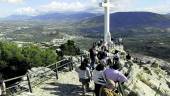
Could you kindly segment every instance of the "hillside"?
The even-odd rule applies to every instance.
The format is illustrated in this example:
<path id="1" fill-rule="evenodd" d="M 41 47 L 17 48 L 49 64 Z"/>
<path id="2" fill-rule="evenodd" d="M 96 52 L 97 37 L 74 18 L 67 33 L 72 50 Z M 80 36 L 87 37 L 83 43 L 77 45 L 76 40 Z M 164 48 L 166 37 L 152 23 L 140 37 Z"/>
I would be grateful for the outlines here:
<path id="1" fill-rule="evenodd" d="M 85 19 L 87 19 L 97 16 L 97 14 L 84 12 L 74 12 L 76 13 L 72 12 L 74 13 L 50 13 L 42 15 L 40 15 L 30 18 L 33 20 L 49 20 L 64 21 L 68 21 L 66 20 L 73 21 L 79 21 Z"/>
<path id="2" fill-rule="evenodd" d="M 119 13 L 114 13 L 110 15 L 111 19 L 110 18 L 111 23 L 110 25 L 112 37 L 115 39 L 118 37 L 122 37 L 124 40 L 124 42 L 126 50 L 128 50 L 134 53 L 138 53 L 146 55 L 154 56 L 166 60 L 170 61 L 170 56 L 166 53 L 170 53 L 170 49 L 169 45 L 170 43 L 169 39 L 170 35 L 170 29 L 169 31 L 170 25 L 170 19 L 167 15 L 163 15 L 154 13 L 146 12 L 117 12 Z M 83 20 L 75 26 L 76 26 L 77 30 L 85 36 L 95 38 L 101 38 L 103 37 L 104 25 L 103 16 L 98 16 L 87 20 Z"/>
<path id="3" fill-rule="evenodd" d="M 116 30 L 117 29 L 126 28 L 130 29 L 128 28 L 134 28 L 139 27 L 137 28 L 148 27 L 153 27 L 166 28 L 170 27 L 170 18 L 165 15 L 158 14 L 149 12 L 116 12 L 118 13 L 113 13 L 110 15 L 110 19 L 111 25 L 110 23 L 111 31 L 111 32 Z M 87 19 L 89 20 L 84 20 L 80 22 L 81 26 L 84 26 L 89 28 L 90 27 L 94 29 L 99 32 L 103 31 L 104 18 L 103 14 L 102 16 L 97 16 L 93 18 Z"/>

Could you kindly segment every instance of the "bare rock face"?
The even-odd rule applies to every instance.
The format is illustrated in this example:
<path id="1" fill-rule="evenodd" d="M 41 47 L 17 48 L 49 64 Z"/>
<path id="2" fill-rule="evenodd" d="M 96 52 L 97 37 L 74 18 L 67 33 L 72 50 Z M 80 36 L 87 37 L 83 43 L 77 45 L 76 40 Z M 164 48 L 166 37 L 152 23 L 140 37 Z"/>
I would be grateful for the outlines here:
<path id="1" fill-rule="evenodd" d="M 126 83 L 127 88 L 128 86 L 129 92 L 134 92 L 140 96 L 170 96 L 170 89 L 167 83 L 169 79 L 169 76 L 168 78 L 167 72 L 158 67 L 151 67 L 150 65 L 146 65 L 141 67 L 140 68 L 138 64 L 133 64 L 132 68 L 129 74 L 129 79 L 128 83 Z"/>
<path id="2" fill-rule="evenodd" d="M 166 71 L 168 74 L 169 76 L 170 74 L 170 63 L 161 59 L 148 56 L 147 56 L 139 55 L 141 56 L 137 56 L 139 60 L 137 60 L 145 64 L 154 64 L 152 67 L 155 67 L 155 64 L 158 64 L 158 65 L 161 69 Z"/>
<path id="3" fill-rule="evenodd" d="M 124 60 L 124 58 L 121 58 L 121 62 L 123 63 L 123 67 L 121 71 L 125 74 L 126 72 L 126 75 L 128 71 L 128 81 L 129 82 L 125 83 L 126 88 L 125 91 L 128 96 L 170 96 L 170 76 L 168 72 L 170 72 L 170 64 L 167 62 L 160 59 L 146 56 L 145 56 L 138 58 L 138 60 L 136 60 L 140 62 L 135 62 L 135 60 L 129 61 Z M 125 50 L 124 52 L 126 53 Z M 134 95 L 129 95 L 132 94 Z M 123 52 L 122 50 L 121 52 Z M 124 55 L 126 55 L 125 53 Z"/>

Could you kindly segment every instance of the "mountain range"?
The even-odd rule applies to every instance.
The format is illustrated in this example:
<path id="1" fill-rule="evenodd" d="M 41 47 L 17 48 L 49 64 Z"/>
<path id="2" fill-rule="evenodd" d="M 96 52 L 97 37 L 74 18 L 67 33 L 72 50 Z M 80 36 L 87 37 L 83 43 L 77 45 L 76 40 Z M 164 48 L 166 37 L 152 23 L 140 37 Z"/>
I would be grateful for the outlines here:
<path id="1" fill-rule="evenodd" d="M 170 61 L 170 54 L 169 56 L 170 50 L 170 24 L 170 19 L 169 15 L 166 15 L 148 12 L 118 12 L 110 15 L 110 22 L 111 20 L 110 27 L 110 31 L 113 39 L 114 38 L 115 39 L 119 37 L 122 37 L 124 41 L 125 49 L 133 53 L 137 53 L 152 56 L 166 60 Z M 86 36 L 86 37 L 97 38 L 103 38 L 104 26 L 104 16 L 96 16 L 96 17 L 85 20 L 83 20 L 75 25 L 75 29 L 76 27 L 78 31 L 79 29 L 80 34 Z"/>
<path id="2" fill-rule="evenodd" d="M 114 13 L 110 15 L 110 23 L 111 21 L 110 25 L 111 31 L 115 31 L 115 29 L 127 28 L 130 29 L 128 28 L 145 27 L 154 27 L 165 28 L 170 27 L 170 17 L 167 15 L 163 15 L 155 13 L 147 12 L 116 12 L 118 13 Z M 103 20 L 104 16 L 102 14 L 101 16 L 97 16 L 93 18 L 89 18 L 91 19 L 81 21 L 81 26 L 85 26 L 89 28 L 89 24 L 92 28 L 93 25 L 93 30 L 99 31 L 103 31 L 102 28 L 103 30 L 104 22 L 104 18 Z"/>
<path id="3" fill-rule="evenodd" d="M 116 13 L 112 13 L 110 16 L 111 20 L 110 18 L 111 23 L 110 26 L 113 27 L 137 27 L 142 25 L 143 26 L 152 26 L 165 27 L 169 27 L 170 23 L 170 15 L 168 14 L 160 14 L 148 12 L 118 12 Z M 8 20 L 44 20 L 63 21 L 82 21 L 79 23 L 84 23 L 82 24 L 89 23 L 96 23 L 97 25 L 101 24 L 100 25 L 104 22 L 104 16 L 102 14 L 98 13 L 79 12 L 75 12 L 71 13 L 72 12 L 64 13 L 59 13 L 55 12 L 57 13 L 51 13 L 43 14 L 35 16 L 19 15 L 12 15 L 5 18 L 3 19 Z"/>
<path id="4" fill-rule="evenodd" d="M 57 13 L 51 13 L 43 14 L 35 16 L 19 15 L 12 15 L 5 18 L 3 19 L 6 20 L 43 20 L 47 21 L 45 20 L 60 21 L 78 21 L 91 18 L 99 15 L 98 13 L 94 13 L 82 12 L 76 12 L 70 13 L 72 12 L 64 13 L 59 13 L 55 12 Z"/>

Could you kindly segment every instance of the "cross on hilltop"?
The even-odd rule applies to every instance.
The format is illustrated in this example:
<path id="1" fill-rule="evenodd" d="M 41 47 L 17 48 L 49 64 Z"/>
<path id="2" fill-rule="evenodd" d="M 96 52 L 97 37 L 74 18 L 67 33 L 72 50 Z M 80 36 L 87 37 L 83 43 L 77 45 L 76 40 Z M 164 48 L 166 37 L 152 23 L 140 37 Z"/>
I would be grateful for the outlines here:
<path id="1" fill-rule="evenodd" d="M 105 14 L 104 17 L 104 42 L 108 44 L 112 42 L 111 39 L 110 26 L 110 0 L 104 0 L 101 4 L 100 2 L 100 6 L 103 7 L 104 7 Z"/>

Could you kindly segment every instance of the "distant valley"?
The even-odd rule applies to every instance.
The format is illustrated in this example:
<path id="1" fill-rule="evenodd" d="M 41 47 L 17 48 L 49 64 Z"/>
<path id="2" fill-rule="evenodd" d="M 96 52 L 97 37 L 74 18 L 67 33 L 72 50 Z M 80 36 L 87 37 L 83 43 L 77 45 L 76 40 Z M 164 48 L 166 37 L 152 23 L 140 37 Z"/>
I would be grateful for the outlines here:
<path id="1" fill-rule="evenodd" d="M 77 13 L 69 14 L 50 13 L 32 17 L 26 16 L 18 16 L 14 15 L 6 18 L 0 22 L 0 33 L 3 34 L 0 39 L 6 39 L 20 41 L 31 41 L 38 42 L 49 41 L 55 38 L 62 38 L 65 34 L 73 36 L 83 36 L 83 39 L 77 40 L 79 45 L 83 48 L 90 48 L 87 46 L 83 46 L 84 43 L 95 40 L 102 39 L 103 35 L 103 26 L 104 22 L 102 14 L 89 13 L 85 12 L 81 12 Z M 164 59 L 170 61 L 170 15 L 163 14 L 159 14 L 147 12 L 120 12 L 111 14 L 111 23 L 110 25 L 113 38 L 123 37 L 124 41 L 125 49 L 134 53 L 138 53 L 152 56 Z M 90 46 L 91 42 L 89 45 Z"/>

